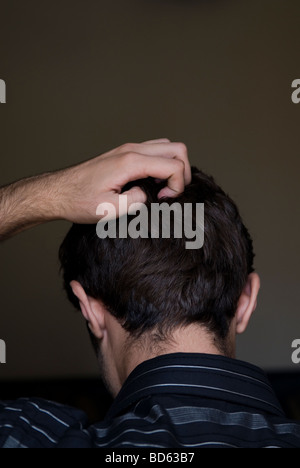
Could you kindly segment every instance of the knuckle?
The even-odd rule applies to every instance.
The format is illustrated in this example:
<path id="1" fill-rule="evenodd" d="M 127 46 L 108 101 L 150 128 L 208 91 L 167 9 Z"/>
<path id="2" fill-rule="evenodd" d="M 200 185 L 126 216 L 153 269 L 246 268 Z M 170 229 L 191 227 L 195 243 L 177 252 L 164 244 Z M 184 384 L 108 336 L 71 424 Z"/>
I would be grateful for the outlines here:
<path id="1" fill-rule="evenodd" d="M 121 145 L 120 149 L 119 147 L 121 153 L 127 153 L 131 152 L 135 149 L 136 145 L 133 143 L 126 143 L 122 145 Z"/>
<path id="2" fill-rule="evenodd" d="M 174 162 L 178 171 L 184 171 L 185 167 L 185 164 L 183 160 L 181 159 L 176 159 L 178 158 L 174 159 Z"/>
<path id="3" fill-rule="evenodd" d="M 127 165 L 131 165 L 135 163 L 136 159 L 136 153 L 135 153 L 132 151 L 126 151 L 122 156 L 123 164 L 124 162 L 125 166 Z"/>
<path id="4" fill-rule="evenodd" d="M 177 144 L 178 146 L 178 151 L 181 155 L 186 156 L 187 156 L 188 152 L 187 146 L 183 143 L 181 142 Z"/>

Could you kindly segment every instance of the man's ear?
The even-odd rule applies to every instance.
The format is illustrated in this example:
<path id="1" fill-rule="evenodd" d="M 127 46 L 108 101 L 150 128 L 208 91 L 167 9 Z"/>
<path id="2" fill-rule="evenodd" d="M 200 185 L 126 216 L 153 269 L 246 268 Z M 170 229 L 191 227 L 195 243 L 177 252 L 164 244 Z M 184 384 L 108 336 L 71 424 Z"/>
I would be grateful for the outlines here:
<path id="1" fill-rule="evenodd" d="M 95 337 L 100 340 L 103 338 L 106 327 L 105 322 L 105 316 L 106 310 L 100 301 L 97 300 L 86 295 L 84 290 L 80 283 L 76 281 L 71 281 L 70 285 L 74 294 L 78 298 L 80 305 L 81 311 L 83 316 L 88 323 L 89 328 Z"/>
<path id="2" fill-rule="evenodd" d="M 257 304 L 257 299 L 260 287 L 260 280 L 259 276 L 255 273 L 251 273 L 248 277 L 247 281 L 239 300 L 237 309 L 236 314 L 236 333 L 240 334 L 244 332 L 246 329 L 253 312 L 255 311 Z"/>

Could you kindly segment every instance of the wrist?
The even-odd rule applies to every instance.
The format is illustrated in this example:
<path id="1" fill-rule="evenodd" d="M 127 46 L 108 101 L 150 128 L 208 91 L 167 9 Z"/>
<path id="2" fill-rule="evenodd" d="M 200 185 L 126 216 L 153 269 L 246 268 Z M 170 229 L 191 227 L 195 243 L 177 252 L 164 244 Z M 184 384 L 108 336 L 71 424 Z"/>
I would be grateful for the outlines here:
<path id="1" fill-rule="evenodd" d="M 47 173 L 37 177 L 33 182 L 33 187 L 35 184 L 35 190 L 39 195 L 39 200 L 37 200 L 35 208 L 37 213 L 43 222 L 48 221 L 52 221 L 65 219 L 65 212 L 67 201 L 67 197 L 65 193 L 67 185 L 67 177 L 64 176 L 64 170 L 59 172 Z"/>
<path id="2" fill-rule="evenodd" d="M 21 216 L 23 217 L 25 222 L 38 224 L 42 222 L 50 221 L 60 219 L 61 212 L 60 207 L 60 196 L 59 198 L 60 187 L 58 179 L 53 173 L 48 173 L 41 175 L 27 178 L 15 183 L 8 187 L 10 203 L 12 211 L 11 215 L 16 217 Z"/>

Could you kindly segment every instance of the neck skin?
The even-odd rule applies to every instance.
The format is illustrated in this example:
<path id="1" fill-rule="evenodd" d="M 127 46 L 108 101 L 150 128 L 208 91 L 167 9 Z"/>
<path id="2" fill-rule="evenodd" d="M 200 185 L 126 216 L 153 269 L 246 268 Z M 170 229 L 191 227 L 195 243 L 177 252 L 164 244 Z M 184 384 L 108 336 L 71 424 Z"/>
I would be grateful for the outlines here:
<path id="1" fill-rule="evenodd" d="M 231 322 L 228 335 L 224 342 L 219 339 L 200 325 L 193 324 L 189 326 L 178 328 L 169 339 L 158 342 L 153 332 L 143 336 L 138 340 L 134 340 L 123 328 L 117 320 L 108 311 L 101 301 L 87 296 L 81 285 L 76 281 L 72 281 L 71 285 L 74 295 L 78 298 L 83 315 L 88 324 L 91 333 L 93 337 L 93 342 L 97 343 L 96 347 L 103 379 L 113 396 L 117 395 L 128 376 L 137 366 L 143 362 L 161 355 L 173 353 L 199 353 L 220 355 L 235 358 L 235 351 L 236 335 L 243 333 L 246 329 L 252 314 L 256 308 L 260 282 L 259 276 L 255 273 L 251 273 L 248 278 L 238 302 L 236 312 Z"/>
<path id="2" fill-rule="evenodd" d="M 215 355 L 224 355 L 234 357 L 235 353 L 234 346 L 227 346 L 226 352 L 218 347 L 216 341 L 213 336 L 200 326 L 191 325 L 177 330 L 173 333 L 171 339 L 163 342 L 156 343 L 153 338 L 153 333 L 147 337 L 143 336 L 139 341 L 128 340 L 128 334 L 111 315 L 107 327 L 106 332 L 100 345 L 100 357 L 102 376 L 110 392 L 114 397 L 118 394 L 126 379 L 137 366 L 145 361 L 162 355 L 174 353 L 201 353 Z"/>

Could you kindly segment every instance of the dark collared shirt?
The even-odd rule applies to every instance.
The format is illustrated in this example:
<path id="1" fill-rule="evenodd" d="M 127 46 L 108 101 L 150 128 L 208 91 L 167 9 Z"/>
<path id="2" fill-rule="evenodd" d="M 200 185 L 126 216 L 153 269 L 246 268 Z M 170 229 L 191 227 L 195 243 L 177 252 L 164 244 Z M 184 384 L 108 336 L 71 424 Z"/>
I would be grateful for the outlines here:
<path id="1" fill-rule="evenodd" d="M 37 399 L 23 399 L 12 402 L 0 402 L 0 447 L 54 447 L 157 448 L 175 448 L 180 449 L 241 447 L 246 448 L 274 447 L 291 448 L 300 448 L 300 424 L 286 419 L 264 373 L 253 365 L 223 357 L 199 354 L 187 354 L 177 353 L 158 357 L 143 363 L 136 368 L 128 378 L 103 422 L 88 427 L 85 415 L 78 410 Z"/>

